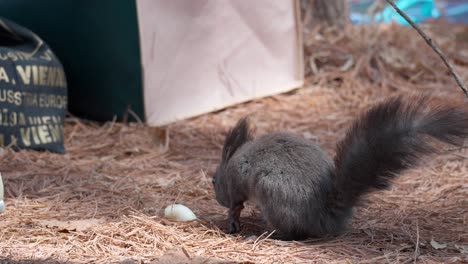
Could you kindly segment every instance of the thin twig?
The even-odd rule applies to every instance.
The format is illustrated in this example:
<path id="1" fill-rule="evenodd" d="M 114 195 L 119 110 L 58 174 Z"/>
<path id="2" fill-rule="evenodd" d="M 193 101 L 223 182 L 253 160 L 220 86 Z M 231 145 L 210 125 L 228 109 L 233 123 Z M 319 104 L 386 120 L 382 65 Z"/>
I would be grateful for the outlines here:
<path id="1" fill-rule="evenodd" d="M 453 153 L 451 154 L 461 158 L 468 159 L 468 156 L 456 153 Z"/>
<path id="2" fill-rule="evenodd" d="M 418 221 L 416 221 L 416 236 L 417 234 L 416 241 L 415 250 L 414 259 L 414 263 L 418 262 L 417 261 L 417 259 L 419 255 L 419 239 L 420 241 L 419 230 Z"/>
<path id="3" fill-rule="evenodd" d="M 254 242 L 254 246 L 252 247 L 252 251 L 255 251 L 256 248 L 261 242 L 266 240 L 274 234 L 276 230 L 273 230 L 272 232 L 263 239 L 261 241 L 260 239 L 265 233 L 266 235 L 266 232 L 262 234 L 262 235 L 258 237 L 256 241 Z"/>
<path id="4" fill-rule="evenodd" d="M 446 149 L 445 153 L 454 152 L 452 151 L 457 151 L 465 149 L 468 149 L 468 146 L 463 146 L 459 147 L 455 147 Z"/>
<path id="5" fill-rule="evenodd" d="M 457 83 L 462 90 L 466 97 L 468 98 L 468 91 L 460 79 L 459 75 L 457 74 L 452 66 L 445 57 L 442 53 L 442 51 L 433 43 L 432 39 L 427 36 L 406 14 L 396 6 L 396 4 L 391 0 L 386 0 L 397 12 L 399 14 L 417 31 L 426 42 L 440 57 L 451 73 L 454 77 Z"/>
<path id="6" fill-rule="evenodd" d="M 134 118 L 135 118 L 135 119 L 140 125 L 144 123 L 140 117 L 130 108 L 130 105 L 127 110 L 130 115 Z"/>

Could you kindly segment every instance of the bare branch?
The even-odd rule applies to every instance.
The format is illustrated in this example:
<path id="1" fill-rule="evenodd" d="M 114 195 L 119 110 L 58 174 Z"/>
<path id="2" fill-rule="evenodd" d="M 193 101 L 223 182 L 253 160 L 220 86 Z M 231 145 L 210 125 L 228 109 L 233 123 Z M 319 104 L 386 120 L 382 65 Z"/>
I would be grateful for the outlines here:
<path id="1" fill-rule="evenodd" d="M 468 98 L 468 91 L 460 79 L 459 75 L 457 74 L 452 66 L 445 57 L 442 53 L 442 51 L 433 43 L 432 39 L 427 36 L 406 14 L 396 6 L 393 0 L 386 0 L 397 12 L 399 14 L 417 31 L 426 42 L 440 57 L 451 73 L 454 77 L 457 83 L 462 90 L 466 97 Z"/>

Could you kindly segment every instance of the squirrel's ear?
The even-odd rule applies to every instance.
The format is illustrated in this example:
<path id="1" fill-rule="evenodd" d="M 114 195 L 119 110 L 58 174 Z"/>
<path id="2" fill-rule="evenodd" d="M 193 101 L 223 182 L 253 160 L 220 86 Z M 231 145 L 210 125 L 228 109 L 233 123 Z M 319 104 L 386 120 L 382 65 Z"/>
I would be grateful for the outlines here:
<path id="1" fill-rule="evenodd" d="M 230 130 L 226 136 L 222 154 L 222 161 L 228 161 L 236 151 L 240 147 L 244 144 L 252 139 L 251 131 L 250 130 L 249 121 L 246 116 L 238 121 L 236 125 Z"/>

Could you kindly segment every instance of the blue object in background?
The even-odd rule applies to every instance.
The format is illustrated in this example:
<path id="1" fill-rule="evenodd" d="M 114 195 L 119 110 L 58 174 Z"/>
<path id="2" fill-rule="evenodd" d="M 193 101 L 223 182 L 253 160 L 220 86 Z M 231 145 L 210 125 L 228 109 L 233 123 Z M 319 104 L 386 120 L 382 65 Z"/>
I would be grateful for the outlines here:
<path id="1" fill-rule="evenodd" d="M 446 19 L 451 22 L 455 22 L 468 23 L 468 1 L 464 0 L 441 0 L 437 1 L 439 8 L 443 14 Z"/>
<path id="2" fill-rule="evenodd" d="M 399 1 L 395 1 L 395 4 L 404 12 L 410 17 L 413 22 L 418 23 L 422 22 L 428 19 L 434 18 L 438 18 L 440 16 L 440 12 L 436 7 L 433 0 L 401 0 Z M 402 16 L 398 14 L 392 6 L 388 5 L 382 12 L 376 15 L 376 21 L 379 22 L 390 23 L 391 21 L 395 21 L 399 24 L 404 25 L 410 25 Z"/>
<path id="3" fill-rule="evenodd" d="M 468 1 L 464 0 L 441 0 L 437 1 L 431 0 L 398 0 L 394 3 L 416 23 L 420 23 L 429 19 L 435 19 L 442 16 L 450 22 L 457 22 L 468 23 Z M 348 0 L 350 8 L 350 18 L 352 22 L 358 24 L 369 23 L 373 20 L 367 15 L 367 10 L 375 0 Z M 389 23 L 392 21 L 402 25 L 408 25 L 405 19 L 394 10 L 392 6 L 388 5 L 382 12 L 376 14 L 374 20 L 376 22 Z"/>

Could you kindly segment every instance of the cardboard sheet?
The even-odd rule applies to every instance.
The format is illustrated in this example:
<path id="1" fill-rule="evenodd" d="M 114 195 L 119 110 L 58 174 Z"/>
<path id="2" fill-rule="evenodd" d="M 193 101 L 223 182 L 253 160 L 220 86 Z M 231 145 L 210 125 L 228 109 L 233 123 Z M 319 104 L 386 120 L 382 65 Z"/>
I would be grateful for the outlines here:
<path id="1" fill-rule="evenodd" d="M 144 100 L 147 123 L 152 126 L 160 126 L 176 121 L 223 108 L 227 106 L 256 98 L 288 91 L 303 85 L 302 43 L 300 33 L 298 6 L 297 0 L 272 1 L 268 0 L 178 0 L 174 1 L 160 0 L 137 0 L 137 5 L 144 76 Z"/>

